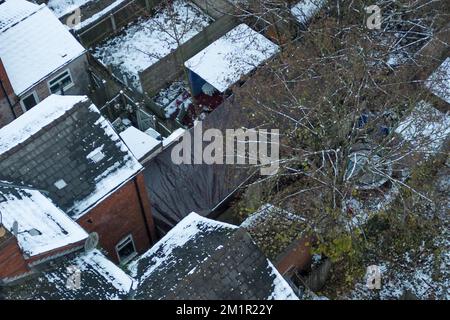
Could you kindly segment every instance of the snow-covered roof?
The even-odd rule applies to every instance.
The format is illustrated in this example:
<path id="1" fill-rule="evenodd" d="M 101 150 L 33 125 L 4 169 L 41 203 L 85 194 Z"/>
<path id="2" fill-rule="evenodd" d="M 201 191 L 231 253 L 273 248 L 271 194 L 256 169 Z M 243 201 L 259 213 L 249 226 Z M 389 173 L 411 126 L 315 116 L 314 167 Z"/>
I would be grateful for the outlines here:
<path id="1" fill-rule="evenodd" d="M 127 129 L 120 133 L 120 136 L 125 143 L 137 159 L 141 160 L 152 153 L 156 148 L 162 145 L 162 141 L 160 141 L 143 132 L 136 128 L 131 126 L 127 128 Z"/>
<path id="2" fill-rule="evenodd" d="M 50 198 L 64 211 L 75 220 L 141 171 L 142 167 L 114 130 L 110 122 L 105 119 L 86 96 L 64 96 L 52 95 L 26 113 L 0 130 L 0 179 L 33 186 L 48 191 Z"/>
<path id="3" fill-rule="evenodd" d="M 430 88 L 431 92 L 445 101 L 450 104 L 450 57 L 448 57 L 433 73 L 426 82 L 427 87 Z"/>
<path id="4" fill-rule="evenodd" d="M 295 5 L 291 8 L 291 12 L 294 17 L 301 23 L 303 24 L 307 24 L 311 18 L 315 16 L 327 2 L 327 0 L 301 0 Z"/>
<path id="5" fill-rule="evenodd" d="M 127 275 L 123 270 L 105 257 L 99 250 L 96 249 L 89 252 L 78 254 L 74 257 L 66 258 L 54 267 L 40 274 L 36 277 L 31 277 L 23 281 L 16 285 L 5 287 L 4 292 L 5 298 L 9 299 L 42 300 L 109 300 L 126 299 L 128 295 L 135 285 L 134 280 Z"/>
<path id="6" fill-rule="evenodd" d="M 416 107 L 399 125 L 396 130 L 396 133 L 400 134 L 403 138 L 414 146 L 418 152 L 428 153 L 432 154 L 439 151 L 446 139 L 450 134 L 450 116 L 448 112 L 444 114 L 435 108 L 428 102 L 422 101 Z"/>
<path id="7" fill-rule="evenodd" d="M 134 298 L 141 299 L 293 299 L 297 298 L 285 280 L 255 245 L 245 230 L 229 224 L 205 218 L 195 213 L 191 213 L 174 228 L 151 249 L 131 264 L 129 268 L 132 276 L 138 280 L 138 284 Z"/>
<path id="8" fill-rule="evenodd" d="M 12 86 L 16 94 L 20 95 L 47 76 L 81 55 L 86 51 L 83 47 L 70 33 L 66 28 L 46 6 L 31 5 L 25 0 L 9 0 L 0 5 L 0 15 L 1 21 L 7 21 L 6 25 L 0 25 L 0 55 Z M 4 6 L 7 10 L 3 11 Z"/>
<path id="9" fill-rule="evenodd" d="M 23 19 L 39 9 L 39 6 L 31 2 L 23 0 L 6 0 L 5 2 L 0 4 L 0 32 L 1 32 Z"/>
<path id="10" fill-rule="evenodd" d="M 278 52 L 279 47 L 260 34 L 244 24 L 240 24 L 232 30 L 214 42 L 189 60 L 185 62 L 185 66 L 194 72 L 221 92 L 225 91 L 242 77 L 246 75 Z"/>
<path id="11" fill-rule="evenodd" d="M 63 115 L 72 108 L 75 104 L 88 101 L 87 96 L 66 96 L 52 95 L 41 102 L 34 108 L 25 113 L 17 119 L 6 126 L 0 129 L 0 154 L 2 154 L 14 147 L 25 141 L 45 127 Z"/>
<path id="12" fill-rule="evenodd" d="M 18 224 L 18 233 L 16 236 L 18 243 L 24 254 L 30 257 L 45 253 L 72 244 L 78 243 L 86 239 L 88 235 L 81 227 L 58 208 L 45 196 L 40 191 L 9 186 L 6 184 L 0 184 L 0 195 L 4 196 L 4 201 L 0 202 L 0 211 L 2 215 L 2 224 L 13 234 L 13 227 L 15 220 Z"/>

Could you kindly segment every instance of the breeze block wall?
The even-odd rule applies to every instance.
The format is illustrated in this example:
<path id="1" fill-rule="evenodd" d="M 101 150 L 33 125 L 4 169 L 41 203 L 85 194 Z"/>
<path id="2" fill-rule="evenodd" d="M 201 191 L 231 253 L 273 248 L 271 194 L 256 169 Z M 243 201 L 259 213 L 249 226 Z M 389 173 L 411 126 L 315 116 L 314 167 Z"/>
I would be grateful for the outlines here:
<path id="1" fill-rule="evenodd" d="M 97 232 L 99 235 L 100 246 L 106 251 L 110 259 L 117 263 L 119 262 L 115 247 L 123 239 L 131 234 L 133 238 L 137 253 L 143 253 L 149 249 L 156 240 L 153 219 L 150 210 L 150 206 L 142 174 L 139 174 L 97 205 L 77 221 L 87 232 Z"/>

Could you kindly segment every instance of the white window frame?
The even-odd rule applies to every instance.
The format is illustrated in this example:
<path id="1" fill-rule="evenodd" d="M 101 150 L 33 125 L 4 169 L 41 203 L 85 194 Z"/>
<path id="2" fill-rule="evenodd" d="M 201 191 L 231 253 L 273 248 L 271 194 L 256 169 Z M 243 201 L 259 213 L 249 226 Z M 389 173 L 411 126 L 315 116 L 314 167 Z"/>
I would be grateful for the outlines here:
<path id="1" fill-rule="evenodd" d="M 23 104 L 23 100 L 31 96 L 32 95 L 34 96 L 36 103 L 37 101 L 36 105 L 39 104 L 40 100 L 35 90 L 33 90 L 33 91 L 26 95 L 20 98 L 20 104 L 23 111 L 23 112 L 27 112 L 28 111 L 24 103 Z"/>
<path id="2" fill-rule="evenodd" d="M 132 260 L 133 258 L 137 256 L 137 253 L 136 248 L 132 234 L 129 234 L 128 236 L 124 238 L 116 244 L 115 248 L 117 256 L 119 260 L 120 264 L 125 264 Z M 122 260 L 122 259 L 120 256 L 119 251 L 129 243 L 131 240 L 132 246 L 133 244 L 134 253 L 132 254 L 128 257 Z"/>
<path id="3" fill-rule="evenodd" d="M 53 86 L 49 83 L 53 81 L 57 78 L 65 73 L 67 73 L 70 79 L 70 82 L 72 82 L 63 88 L 64 93 L 71 88 L 75 86 L 71 73 L 70 69 L 65 69 L 65 70 L 59 73 L 52 77 L 52 79 L 48 80 L 47 83 L 48 90 L 50 94 L 59 94 L 62 92 L 53 93 L 51 90 L 51 86 Z"/>

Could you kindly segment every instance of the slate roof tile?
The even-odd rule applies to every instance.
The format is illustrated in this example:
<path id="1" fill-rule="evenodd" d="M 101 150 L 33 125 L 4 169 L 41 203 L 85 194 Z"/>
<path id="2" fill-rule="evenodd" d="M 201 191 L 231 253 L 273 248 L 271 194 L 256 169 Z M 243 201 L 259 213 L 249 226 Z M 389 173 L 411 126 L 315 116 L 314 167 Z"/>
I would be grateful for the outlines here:
<path id="1" fill-rule="evenodd" d="M 0 147 L 10 142 L 3 143 L 2 139 L 8 139 L 8 133 L 21 128 L 27 133 L 27 126 L 31 126 L 32 121 L 25 120 L 21 117 L 40 117 L 45 108 L 51 107 L 56 108 L 71 101 L 79 101 L 71 106 L 67 106 L 67 111 L 60 114 L 52 121 L 40 128 L 33 128 L 31 136 L 20 139 L 20 143 L 7 148 L 0 155 L 0 179 L 16 183 L 29 185 L 48 191 L 51 199 L 64 211 L 73 218 L 77 218 L 116 188 L 130 179 L 140 171 L 142 167 L 116 134 L 107 120 L 101 116 L 96 107 L 85 97 L 76 97 L 52 95 L 29 111 L 24 115 L 0 130 Z M 95 163 L 86 156 L 102 145 L 105 156 L 99 163 Z M 54 183 L 62 178 L 68 186 L 59 191 Z"/>
<path id="2" fill-rule="evenodd" d="M 204 218 L 194 213 L 184 219 L 157 244 L 149 251 L 129 266 L 132 274 L 139 282 L 138 287 L 132 296 L 136 299 L 226 299 L 293 299 L 297 298 L 290 287 L 258 248 L 244 229 Z"/>

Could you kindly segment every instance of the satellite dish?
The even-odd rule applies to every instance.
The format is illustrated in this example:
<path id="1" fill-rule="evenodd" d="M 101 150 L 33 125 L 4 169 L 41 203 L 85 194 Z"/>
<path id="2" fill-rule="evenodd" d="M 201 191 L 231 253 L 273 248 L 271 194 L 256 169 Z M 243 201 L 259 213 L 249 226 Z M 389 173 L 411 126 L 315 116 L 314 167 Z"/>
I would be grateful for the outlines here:
<path id="1" fill-rule="evenodd" d="M 17 237 L 17 236 L 19 232 L 19 225 L 17 221 L 14 221 L 12 227 L 12 232 L 15 237 Z"/>
<path id="2" fill-rule="evenodd" d="M 87 252 L 91 251 L 97 247 L 99 241 L 99 237 L 98 233 L 94 232 L 91 232 L 85 242 L 84 246 L 85 252 Z"/>
<path id="3" fill-rule="evenodd" d="M 1 239 L 4 235 L 5 237 L 6 231 L 6 229 L 2 226 L 0 224 L 0 237 Z"/>

